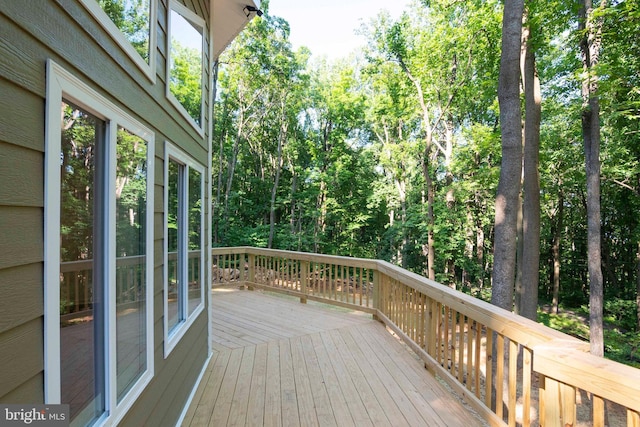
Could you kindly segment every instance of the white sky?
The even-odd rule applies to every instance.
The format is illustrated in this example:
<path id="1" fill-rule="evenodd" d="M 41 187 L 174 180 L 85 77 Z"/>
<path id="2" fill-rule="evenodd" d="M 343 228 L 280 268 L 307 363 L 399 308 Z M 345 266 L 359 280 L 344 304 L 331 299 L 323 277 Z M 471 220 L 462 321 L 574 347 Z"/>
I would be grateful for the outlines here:
<path id="1" fill-rule="evenodd" d="M 365 44 L 364 38 L 355 34 L 355 30 L 359 28 L 362 22 L 367 23 L 383 9 L 387 10 L 393 18 L 399 17 L 411 0 L 269 0 L 269 15 L 283 18 L 288 21 L 291 27 L 290 39 L 295 50 L 304 45 L 310 49 L 314 57 L 326 55 L 330 60 L 343 57 Z"/>

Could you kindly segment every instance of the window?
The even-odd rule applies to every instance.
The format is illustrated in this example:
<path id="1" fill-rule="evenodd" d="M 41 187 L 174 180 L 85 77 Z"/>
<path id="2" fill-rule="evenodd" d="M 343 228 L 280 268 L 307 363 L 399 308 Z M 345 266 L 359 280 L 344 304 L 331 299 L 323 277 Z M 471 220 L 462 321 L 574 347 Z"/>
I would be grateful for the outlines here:
<path id="1" fill-rule="evenodd" d="M 167 69 L 167 96 L 176 107 L 203 136 L 203 104 L 204 72 L 204 20 L 179 3 L 171 0 L 169 11 L 169 30 L 167 50 L 169 54 L 169 65 Z"/>
<path id="2" fill-rule="evenodd" d="M 70 404 L 71 425 L 116 424 L 153 377 L 153 173 L 153 136 L 150 131 L 50 60 L 48 64 L 45 207 L 45 396 L 47 403 Z"/>
<path id="3" fill-rule="evenodd" d="M 155 77 L 156 38 L 155 27 L 157 19 L 157 0 L 81 0 L 85 7 L 108 32 L 111 36 L 147 76 L 154 83 Z"/>
<path id="4" fill-rule="evenodd" d="M 165 178 L 165 210 L 166 214 L 165 235 L 166 249 L 165 270 L 165 357 L 169 354 L 197 316 L 204 308 L 204 235 L 201 228 L 204 223 L 203 201 L 204 197 L 204 167 L 194 161 L 167 142 L 166 147 Z"/>

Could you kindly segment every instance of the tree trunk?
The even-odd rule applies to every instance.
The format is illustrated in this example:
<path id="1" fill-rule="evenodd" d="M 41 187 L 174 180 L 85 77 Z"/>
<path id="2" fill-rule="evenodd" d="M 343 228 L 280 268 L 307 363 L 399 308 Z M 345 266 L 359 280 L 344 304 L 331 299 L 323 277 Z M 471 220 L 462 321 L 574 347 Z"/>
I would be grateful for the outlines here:
<path id="1" fill-rule="evenodd" d="M 502 163 L 496 199 L 493 278 L 491 303 L 495 305 L 511 311 L 513 307 L 513 294 L 515 275 L 515 263 L 518 207 L 522 164 L 522 143 L 521 110 L 519 92 L 521 32 L 524 0 L 505 0 L 503 16 L 502 50 L 499 76 L 498 95 L 500 107 L 500 123 L 502 139 Z"/>
<path id="2" fill-rule="evenodd" d="M 601 262 L 601 217 L 600 194 L 600 134 L 598 84 L 598 79 L 593 68 L 598 63 L 601 44 L 601 36 L 602 18 L 593 19 L 593 0 L 583 0 L 583 8 L 581 12 L 580 27 L 585 31 L 585 35 L 580 44 L 583 64 L 584 78 L 582 86 L 583 105 L 582 112 L 582 129 L 584 144 L 587 187 L 587 255 L 589 277 L 590 311 L 590 352 L 597 356 L 604 356 L 603 319 L 603 299 L 604 295 Z M 601 7 L 606 6 L 606 0 L 601 0 Z"/>
<path id="3" fill-rule="evenodd" d="M 552 249 L 553 257 L 553 285 L 552 314 L 558 314 L 560 281 L 560 273 L 561 261 L 560 252 L 564 210 L 564 198 L 562 189 L 560 189 L 555 231 Z M 560 186 L 563 184 L 560 181 Z"/>
<path id="4" fill-rule="evenodd" d="M 276 168 L 275 173 L 274 182 L 272 188 L 270 204 L 269 224 L 270 228 L 268 242 L 268 248 L 272 249 L 275 231 L 275 226 L 276 218 L 275 220 L 276 206 L 277 190 L 279 185 L 280 177 L 283 164 L 283 145 L 286 140 L 288 127 L 284 116 L 282 120 L 283 122 L 280 128 L 280 132 L 278 137 L 277 156 L 275 167 Z M 284 104 L 282 107 L 284 115 Z"/>
<path id="5" fill-rule="evenodd" d="M 427 256 L 427 277 L 432 280 L 435 280 L 435 236 L 434 231 L 435 219 L 434 210 L 435 190 L 433 181 L 429 173 L 428 162 L 429 161 L 427 152 L 425 152 L 425 158 L 423 161 L 423 172 L 427 195 L 427 225 L 428 229 L 427 234 L 427 244 L 426 248 Z"/>
<path id="6" fill-rule="evenodd" d="M 638 244 L 637 252 L 636 275 L 636 295 L 637 315 L 637 332 L 640 332 L 640 241 Z"/>
<path id="7" fill-rule="evenodd" d="M 523 245 L 521 262 L 522 268 L 522 287 L 520 311 L 520 315 L 535 321 L 537 316 L 540 252 L 540 203 L 539 162 L 540 139 L 541 103 L 540 84 L 535 63 L 535 56 L 529 35 L 529 28 L 525 27 L 523 33 L 525 52 L 523 80 L 525 92 L 525 116 L 523 178 L 524 201 L 523 206 Z"/>

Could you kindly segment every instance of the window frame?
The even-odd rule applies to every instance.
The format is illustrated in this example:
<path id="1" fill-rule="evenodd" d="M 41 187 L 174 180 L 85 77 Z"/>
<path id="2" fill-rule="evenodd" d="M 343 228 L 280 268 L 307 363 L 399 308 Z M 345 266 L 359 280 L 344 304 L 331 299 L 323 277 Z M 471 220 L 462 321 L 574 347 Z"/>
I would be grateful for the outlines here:
<path id="1" fill-rule="evenodd" d="M 149 0 L 150 9 L 149 18 L 149 62 L 147 63 L 144 59 L 135 49 L 126 37 L 103 10 L 96 0 L 79 0 L 89 12 L 109 34 L 114 41 L 115 41 L 152 83 L 156 83 L 157 32 L 158 0 Z"/>
<path id="2" fill-rule="evenodd" d="M 205 267 L 207 263 L 205 243 L 205 208 L 204 204 L 205 198 L 205 175 L 207 168 L 189 156 L 169 141 L 165 141 L 164 178 L 164 277 L 164 294 L 163 298 L 164 316 L 164 357 L 167 358 L 205 308 Z M 183 215 L 180 222 L 183 232 L 178 234 L 178 251 L 186 249 L 186 256 L 178 254 L 178 260 L 182 260 L 182 268 L 178 268 L 182 284 L 178 290 L 180 307 L 178 312 L 183 314 L 183 318 L 179 318 L 177 323 L 170 331 L 169 324 L 168 308 L 169 278 L 168 264 L 169 253 L 168 242 L 169 164 L 172 160 L 184 166 L 182 179 L 177 179 L 181 185 L 178 203 L 185 202 L 187 206 L 178 204 L 178 211 L 188 212 L 189 194 L 189 170 L 194 169 L 200 173 L 200 189 L 202 204 L 200 215 L 201 220 L 200 251 L 201 255 L 200 272 L 201 283 L 200 290 L 200 302 L 190 314 L 188 305 L 189 303 L 188 286 L 185 286 L 188 269 L 189 252 L 188 248 L 189 220 L 188 215 Z"/>
<path id="3" fill-rule="evenodd" d="M 108 157 L 105 161 L 109 172 L 106 187 L 106 194 L 115 194 L 114 186 L 116 170 L 116 143 L 118 126 L 147 142 L 146 215 L 145 219 L 146 235 L 145 320 L 146 370 L 118 403 L 117 394 L 117 353 L 115 270 L 116 264 L 115 243 L 116 203 L 115 198 L 111 198 L 104 204 L 107 215 L 106 231 L 105 266 L 104 278 L 107 288 L 105 323 L 105 411 L 94 425 L 117 425 L 154 377 L 154 325 L 153 318 L 154 274 L 153 221 L 154 203 L 154 163 L 155 137 L 151 131 L 58 64 L 49 58 L 47 65 L 46 114 L 45 134 L 44 249 L 44 390 L 45 402 L 51 404 L 66 403 L 61 401 L 60 342 L 60 227 L 61 188 L 60 167 L 61 138 L 60 105 L 65 100 L 73 103 L 105 122 Z"/>
<path id="4" fill-rule="evenodd" d="M 201 136 L 204 137 L 205 107 L 206 61 L 205 51 L 206 43 L 206 24 L 205 20 L 182 4 L 174 0 L 169 0 L 167 10 L 167 34 L 165 78 L 165 93 L 166 97 L 169 101 Z M 201 52 L 202 57 L 201 64 L 201 87 L 200 124 L 198 124 L 181 103 L 172 93 L 170 85 L 172 56 L 171 58 L 171 42 L 172 36 L 171 11 L 174 11 L 192 24 L 200 27 L 202 39 Z"/>

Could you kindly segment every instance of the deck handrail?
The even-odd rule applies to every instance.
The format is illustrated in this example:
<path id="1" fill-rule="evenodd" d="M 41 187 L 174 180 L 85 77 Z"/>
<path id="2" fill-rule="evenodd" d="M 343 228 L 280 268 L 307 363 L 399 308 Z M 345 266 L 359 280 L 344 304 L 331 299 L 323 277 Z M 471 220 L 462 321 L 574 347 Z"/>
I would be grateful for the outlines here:
<path id="1" fill-rule="evenodd" d="M 589 354 L 587 343 L 460 292 L 384 261 L 249 247 L 212 248 L 212 279 L 214 283 L 235 283 L 295 295 L 303 302 L 310 299 L 366 311 L 382 321 L 421 357 L 428 369 L 443 379 L 460 395 L 491 425 L 562 427 L 580 422 L 595 426 L 614 425 L 640 426 L 640 370 Z"/>

